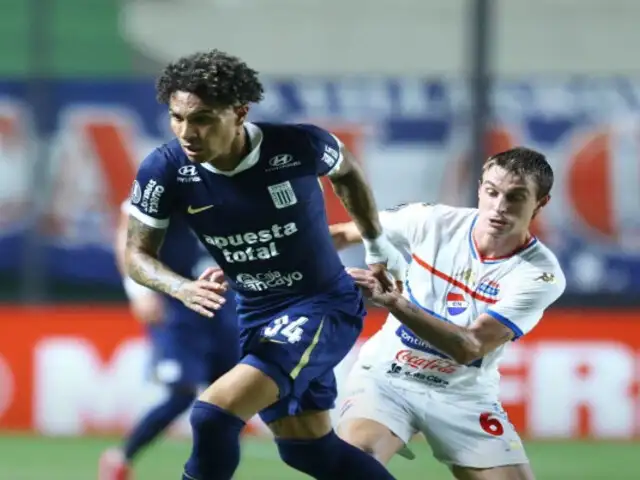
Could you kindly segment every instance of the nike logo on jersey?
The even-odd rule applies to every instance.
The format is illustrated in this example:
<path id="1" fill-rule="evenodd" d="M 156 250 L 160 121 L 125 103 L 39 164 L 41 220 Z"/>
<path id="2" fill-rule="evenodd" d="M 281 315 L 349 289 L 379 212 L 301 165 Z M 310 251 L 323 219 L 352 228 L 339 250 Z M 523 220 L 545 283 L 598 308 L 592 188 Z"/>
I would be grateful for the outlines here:
<path id="1" fill-rule="evenodd" d="M 208 205 L 203 207 L 195 208 L 190 205 L 189 205 L 187 209 L 187 213 L 190 214 L 197 214 L 207 210 L 211 208 L 215 205 Z"/>

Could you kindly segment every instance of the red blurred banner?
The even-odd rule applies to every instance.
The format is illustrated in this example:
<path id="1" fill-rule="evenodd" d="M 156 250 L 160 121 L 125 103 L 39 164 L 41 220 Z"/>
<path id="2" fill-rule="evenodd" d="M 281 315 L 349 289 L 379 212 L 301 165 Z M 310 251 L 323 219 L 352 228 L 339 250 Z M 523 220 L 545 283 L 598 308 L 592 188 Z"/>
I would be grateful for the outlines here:
<path id="1" fill-rule="evenodd" d="M 36 430 L 41 433 L 73 435 L 95 432 L 111 432 L 127 428 L 162 392 L 160 388 L 144 381 L 148 349 L 140 328 L 125 307 L 86 306 L 82 307 L 48 307 L 40 308 L 0 307 L 0 429 Z M 512 421 L 526 438 L 574 438 L 581 437 L 627 439 L 640 437 L 640 311 L 551 311 L 531 334 L 511 346 L 502 364 L 502 399 Z M 370 313 L 362 341 L 379 329 L 385 317 L 382 311 L 374 310 Z M 188 435 L 188 425 L 184 422 L 177 430 Z M 337 373 L 342 383 L 346 368 Z M 252 422 L 253 430 L 263 428 L 256 422 Z"/>

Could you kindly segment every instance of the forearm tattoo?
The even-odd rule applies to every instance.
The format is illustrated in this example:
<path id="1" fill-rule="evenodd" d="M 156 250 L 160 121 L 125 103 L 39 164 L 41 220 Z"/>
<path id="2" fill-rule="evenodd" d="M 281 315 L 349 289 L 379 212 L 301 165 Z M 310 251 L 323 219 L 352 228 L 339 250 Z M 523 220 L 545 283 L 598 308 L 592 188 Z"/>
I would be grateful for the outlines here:
<path id="1" fill-rule="evenodd" d="M 368 238 L 376 238 L 382 233 L 375 201 L 372 191 L 366 180 L 362 170 L 353 158 L 343 160 L 354 162 L 352 167 L 347 173 L 331 179 L 332 185 L 336 194 L 340 199 L 345 208 L 357 226 L 363 237 Z"/>
<path id="2" fill-rule="evenodd" d="M 127 274 L 135 281 L 149 288 L 174 296 L 182 284 L 187 280 L 170 269 L 156 257 L 164 240 L 165 230 L 147 226 L 135 218 L 130 217 L 127 232 L 125 263 Z"/>

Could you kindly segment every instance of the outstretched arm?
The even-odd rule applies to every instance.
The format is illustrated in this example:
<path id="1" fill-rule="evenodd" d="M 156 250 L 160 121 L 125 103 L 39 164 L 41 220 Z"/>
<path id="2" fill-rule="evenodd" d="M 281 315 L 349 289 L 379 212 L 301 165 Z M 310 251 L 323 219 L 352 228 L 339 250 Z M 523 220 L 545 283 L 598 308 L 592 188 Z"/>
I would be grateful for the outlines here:
<path id="1" fill-rule="evenodd" d="M 423 241 L 429 229 L 430 219 L 432 215 L 432 205 L 424 203 L 409 203 L 396 206 L 379 212 L 379 219 L 386 236 L 394 246 L 402 252 L 409 254 L 413 252 L 415 246 Z M 329 226 L 330 233 L 337 249 L 342 249 L 354 244 L 362 242 L 362 235 L 354 222 L 346 222 Z"/>
<path id="2" fill-rule="evenodd" d="M 453 359 L 460 364 L 467 365 L 489 353 L 514 337 L 513 331 L 486 313 L 481 314 L 470 326 L 460 326 L 437 318 L 427 313 L 404 297 L 398 292 L 384 292 L 378 282 L 368 271 L 360 269 L 349 269 L 348 271 L 366 295 L 374 302 L 385 308 L 397 319 L 406 326 L 416 335 Z"/>
<path id="3" fill-rule="evenodd" d="M 387 276 L 387 271 L 391 272 L 394 278 L 398 279 L 402 273 L 403 256 L 392 244 L 383 232 L 373 193 L 361 167 L 355 158 L 341 142 L 339 146 L 340 162 L 329 172 L 329 177 L 335 192 L 352 218 L 357 234 L 353 231 L 352 227 L 345 227 L 345 232 L 351 234 L 347 237 L 354 243 L 356 238 L 364 244 L 366 256 L 365 261 L 386 290 L 394 289 L 394 282 Z"/>
<path id="4" fill-rule="evenodd" d="M 372 301 L 384 307 L 418 336 L 461 364 L 469 364 L 491 352 L 512 339 L 521 337 L 533 328 L 543 316 L 545 310 L 563 293 L 566 283 L 561 270 L 552 266 L 547 266 L 550 270 L 546 272 L 540 271 L 535 267 L 526 268 L 509 278 L 505 277 L 505 290 L 502 297 L 489 309 L 479 315 L 469 326 L 461 326 L 436 318 L 396 292 L 385 292 L 370 272 L 360 269 L 348 269 L 357 284 Z"/>
<path id="5" fill-rule="evenodd" d="M 470 326 L 459 326 L 436 318 L 428 314 L 405 298 L 398 295 L 397 299 L 386 307 L 390 313 L 419 337 L 449 356 L 462 365 L 467 365 L 481 358 L 512 339 L 514 335 L 510 329 L 487 314 L 481 314 Z"/>
<path id="6" fill-rule="evenodd" d="M 329 226 L 329 230 L 336 249 L 340 250 L 362 242 L 362 236 L 354 222 L 346 222 L 344 223 L 335 224 Z"/>
<path id="7" fill-rule="evenodd" d="M 356 228 L 362 239 L 373 240 L 381 236 L 382 230 L 374 197 L 370 186 L 365 177 L 363 170 L 355 158 L 345 147 L 340 145 L 341 164 L 330 173 L 329 178 L 335 192 L 354 221 Z"/>

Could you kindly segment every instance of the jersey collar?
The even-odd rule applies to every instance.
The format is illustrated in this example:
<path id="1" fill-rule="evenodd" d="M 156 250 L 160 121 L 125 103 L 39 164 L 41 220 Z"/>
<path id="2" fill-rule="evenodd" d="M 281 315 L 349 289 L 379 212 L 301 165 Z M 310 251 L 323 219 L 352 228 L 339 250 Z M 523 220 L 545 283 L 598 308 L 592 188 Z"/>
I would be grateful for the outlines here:
<path id="1" fill-rule="evenodd" d="M 520 254 L 527 250 L 537 243 L 537 238 L 533 235 L 522 245 L 513 250 L 512 252 L 506 255 L 498 257 L 493 257 L 483 256 L 478 249 L 474 238 L 473 237 L 473 231 L 478 217 L 477 213 L 473 219 L 468 234 L 468 241 L 473 258 L 476 259 L 485 264 L 498 263 L 507 260 L 515 255 Z"/>
<path id="2" fill-rule="evenodd" d="M 220 170 L 208 163 L 202 163 L 201 166 L 205 169 L 213 173 L 230 177 L 247 170 L 257 164 L 260 157 L 260 149 L 263 138 L 263 134 L 260 128 L 254 124 L 247 122 L 244 125 L 248 134 L 252 149 L 248 155 L 240 162 L 236 168 L 230 171 L 224 171 Z"/>

